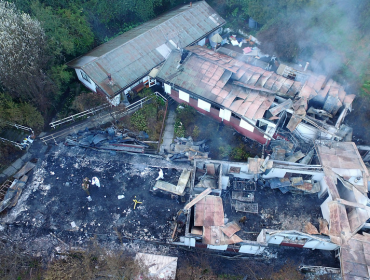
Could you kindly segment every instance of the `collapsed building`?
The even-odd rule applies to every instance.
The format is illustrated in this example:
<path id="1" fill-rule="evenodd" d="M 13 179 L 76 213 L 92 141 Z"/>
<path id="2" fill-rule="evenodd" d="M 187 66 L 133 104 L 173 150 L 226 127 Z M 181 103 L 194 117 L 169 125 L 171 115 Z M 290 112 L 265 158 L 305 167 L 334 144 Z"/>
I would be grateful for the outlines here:
<path id="1" fill-rule="evenodd" d="M 352 129 L 342 122 L 351 108 L 355 95 L 346 93 L 343 86 L 324 76 L 307 71 L 298 71 L 282 63 L 274 72 L 256 66 L 254 56 L 242 56 L 225 48 L 214 51 L 195 44 L 214 34 L 225 22 L 203 0 L 191 7 L 182 7 L 122 35 L 68 64 L 75 69 L 80 81 L 93 91 L 102 91 L 115 104 L 119 103 L 121 94 L 160 82 L 168 96 L 178 102 L 192 106 L 198 111 L 230 126 L 243 135 L 266 146 L 267 158 L 249 158 L 247 162 L 232 162 L 207 159 L 209 153 L 193 149 L 195 144 L 175 145 L 175 151 L 188 152 L 186 158 L 194 161 L 191 167 L 183 163 L 151 161 L 144 163 L 133 156 L 126 162 L 113 151 L 143 153 L 146 145 L 132 138 L 128 139 L 112 132 L 108 135 L 86 131 L 84 135 L 68 139 L 65 146 L 51 154 L 37 167 L 30 184 L 31 190 L 26 190 L 20 202 L 26 203 L 28 196 L 30 201 L 25 207 L 8 202 L 4 207 L 14 207 L 12 216 L 5 218 L 5 222 L 30 225 L 44 229 L 59 230 L 65 239 L 82 231 L 86 237 L 79 236 L 79 241 L 94 234 L 113 238 L 105 231 L 113 229 L 129 240 L 159 241 L 176 245 L 252 254 L 263 254 L 272 245 L 331 251 L 337 251 L 340 260 L 343 279 L 370 279 L 369 235 L 370 203 L 368 196 L 369 172 L 352 140 Z M 80 191 L 80 181 L 85 176 L 100 176 L 102 188 L 92 191 L 93 207 L 81 203 L 86 200 L 72 193 Z M 59 208 L 51 202 L 62 196 L 62 204 L 78 206 L 61 214 Z M 81 150 L 88 148 L 110 152 L 99 157 Z M 298 145 L 285 136 L 286 131 L 301 140 Z M 299 148 L 303 141 L 308 147 L 304 153 Z M 170 30 L 174 22 L 180 22 L 176 31 Z M 66 153 L 66 158 L 59 157 L 60 152 Z M 189 31 L 182 37 L 180 31 Z M 62 178 L 69 178 L 61 184 Z"/>
<path id="2" fill-rule="evenodd" d="M 168 161 L 154 157 L 143 160 L 141 153 L 120 154 L 100 151 L 97 158 L 95 150 L 81 145 L 57 145 L 41 160 L 35 165 L 28 164 L 18 174 L 23 174 L 32 170 L 27 185 L 23 184 L 5 206 L 11 210 L 0 218 L 3 225 L 8 225 L 15 237 L 18 230 L 22 238 L 35 239 L 36 250 L 42 250 L 48 243 L 44 240 L 62 240 L 65 248 L 67 243 L 80 244 L 96 235 L 105 242 L 119 238 L 128 241 L 159 242 L 175 245 L 259 255 L 269 251 L 271 246 L 284 246 L 336 252 L 340 260 L 343 279 L 369 279 L 368 260 L 370 205 L 368 194 L 369 172 L 354 143 L 325 140 L 316 140 L 312 149 L 297 162 L 296 147 L 279 140 L 271 141 L 273 153 L 265 158 L 249 158 L 247 162 L 235 162 L 211 160 L 206 157 L 194 158 L 193 165 L 183 162 Z M 92 201 L 87 201 L 81 186 L 81 180 L 86 177 L 99 177 L 101 186 L 90 189 Z M 83 130 L 81 133 L 93 142 L 97 134 Z M 32 229 L 38 229 L 37 234 L 48 234 L 37 239 Z M 67 139 L 65 144 L 70 144 L 71 139 Z"/>
<path id="3" fill-rule="evenodd" d="M 370 215 L 370 201 L 367 196 L 369 172 L 353 142 L 315 141 L 314 154 L 315 162 L 309 164 L 258 158 L 249 158 L 247 163 L 210 160 L 195 160 L 191 189 L 192 201 L 184 208 L 187 212 L 186 233 L 175 243 L 189 246 L 253 254 L 260 254 L 270 245 L 275 245 L 324 250 L 337 250 L 341 265 L 342 279 L 370 279 L 369 247 L 370 243 L 369 223 Z M 288 196 L 288 192 L 294 193 L 294 196 Z M 249 232 L 257 234 L 253 236 Z"/>
<path id="4" fill-rule="evenodd" d="M 281 74 L 266 70 L 248 63 L 253 63 L 253 57 L 248 56 L 241 58 L 234 53 L 227 52 L 235 57 L 224 54 L 225 50 L 217 52 L 198 45 L 188 47 L 183 50 L 173 50 L 163 65 L 159 67 L 155 76 L 157 80 L 163 82 L 165 92 L 172 98 L 178 102 L 190 105 L 200 112 L 226 124 L 231 126 L 241 134 L 260 143 L 265 144 L 279 136 L 279 130 L 284 129 L 292 132 L 299 138 L 307 142 L 317 139 L 349 140 L 353 137 L 351 128 L 342 124 L 345 116 L 351 108 L 355 95 L 347 94 L 342 86 L 322 75 L 316 75 L 310 72 L 303 72 L 293 75 L 287 74 L 279 67 L 276 71 Z"/>

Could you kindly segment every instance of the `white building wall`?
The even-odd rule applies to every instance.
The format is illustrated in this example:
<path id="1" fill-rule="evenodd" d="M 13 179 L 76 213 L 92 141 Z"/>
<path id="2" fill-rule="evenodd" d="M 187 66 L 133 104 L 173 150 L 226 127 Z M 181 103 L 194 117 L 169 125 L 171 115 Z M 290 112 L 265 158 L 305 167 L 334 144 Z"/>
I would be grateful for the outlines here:
<path id="1" fill-rule="evenodd" d="M 200 99 L 198 99 L 198 106 L 199 108 L 204 110 L 208 112 L 210 112 L 211 104 Z"/>
<path id="2" fill-rule="evenodd" d="M 164 90 L 167 94 L 171 94 L 171 86 L 165 83 L 164 86 Z"/>
<path id="3" fill-rule="evenodd" d="M 339 248 L 340 247 L 336 244 L 330 242 L 326 242 L 317 240 L 311 240 L 306 242 L 303 248 L 317 249 L 324 250 L 334 250 Z"/>
<path id="4" fill-rule="evenodd" d="M 226 109 L 220 109 L 219 113 L 219 117 L 227 121 L 230 121 L 231 115 L 231 111 L 230 111 Z"/>
<path id="5" fill-rule="evenodd" d="M 265 247 L 249 245 L 242 245 L 239 250 L 239 253 L 256 254 L 262 253 L 264 251 Z"/>
<path id="6" fill-rule="evenodd" d="M 209 249 L 220 250 L 224 251 L 227 250 L 228 245 L 218 245 L 220 246 L 212 245 L 207 245 L 208 250 Z"/>
<path id="7" fill-rule="evenodd" d="M 254 126 L 253 126 L 247 122 L 242 119 L 241 118 L 239 126 L 249 131 L 253 132 L 254 130 Z"/>
<path id="8" fill-rule="evenodd" d="M 96 92 L 96 85 L 87 75 L 83 70 L 79 69 L 75 69 L 77 75 L 79 80 L 88 88 L 94 92 Z"/>

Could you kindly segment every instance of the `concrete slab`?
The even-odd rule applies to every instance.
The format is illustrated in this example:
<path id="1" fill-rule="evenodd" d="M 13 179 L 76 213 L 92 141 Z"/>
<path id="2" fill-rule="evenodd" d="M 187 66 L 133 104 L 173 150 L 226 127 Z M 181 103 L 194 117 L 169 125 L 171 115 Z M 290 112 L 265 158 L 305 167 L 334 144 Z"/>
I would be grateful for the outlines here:
<path id="1" fill-rule="evenodd" d="M 175 110 L 176 109 L 171 107 L 168 112 L 169 112 L 168 116 L 166 120 L 166 124 L 164 132 L 162 138 L 162 144 L 160 148 L 160 153 L 164 153 L 164 149 L 169 150 L 170 148 L 171 143 L 173 142 L 174 134 L 174 126 L 176 118 L 176 114 Z"/>
<path id="2" fill-rule="evenodd" d="M 5 183 L 5 179 L 6 180 L 8 176 L 2 173 L 1 175 L 0 173 L 0 183 L 1 185 L 4 181 Z"/>
<path id="3" fill-rule="evenodd" d="M 15 168 L 17 170 L 18 170 L 22 167 L 24 163 L 22 159 L 20 158 L 18 159 L 10 165 Z"/>
<path id="4" fill-rule="evenodd" d="M 32 154 L 29 152 L 26 153 L 26 154 L 21 157 L 22 161 L 26 162 L 30 160 L 32 158 Z"/>
<path id="5" fill-rule="evenodd" d="M 13 166 L 11 166 L 9 167 L 3 171 L 3 175 L 4 174 L 8 177 L 16 173 L 17 172 L 17 168 L 16 170 Z"/>

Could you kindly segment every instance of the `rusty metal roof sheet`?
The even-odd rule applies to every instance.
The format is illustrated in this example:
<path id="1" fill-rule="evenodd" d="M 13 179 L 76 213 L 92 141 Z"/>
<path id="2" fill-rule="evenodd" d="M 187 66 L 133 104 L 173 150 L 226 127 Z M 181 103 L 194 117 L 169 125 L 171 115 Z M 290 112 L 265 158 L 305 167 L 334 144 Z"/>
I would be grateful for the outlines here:
<path id="1" fill-rule="evenodd" d="M 291 80 L 284 77 L 252 65 L 247 64 L 234 58 L 197 45 L 186 48 L 191 53 L 179 68 L 178 63 L 181 54 L 177 51 L 173 51 L 158 73 L 157 77 L 165 81 L 178 86 L 184 90 L 219 104 L 235 113 L 250 119 L 258 120 L 262 118 L 273 102 L 276 94 L 281 94 L 293 97 L 298 92 L 300 92 L 301 101 L 305 103 L 304 108 L 307 111 L 307 101 L 318 94 L 313 87 L 319 88 L 319 85 L 315 85 L 316 81 L 324 82 L 324 76 L 312 76 L 311 80 L 302 86 L 301 82 Z M 338 95 L 335 100 L 331 110 L 334 114 L 342 104 L 339 98 L 339 92 L 344 101 L 352 102 L 353 98 L 350 96 L 343 97 L 343 90 L 335 83 L 331 79 L 327 84 L 329 88 L 324 95 L 329 94 L 331 89 L 333 95 Z M 301 119 L 297 119 L 296 125 L 298 125 Z M 229 79 L 234 81 L 228 83 Z M 337 85 L 337 90 L 333 87 Z M 327 98 L 323 97 L 324 102 Z M 327 96 L 334 98 L 332 95 Z"/>
<path id="2" fill-rule="evenodd" d="M 348 243 L 341 247 L 340 253 L 341 271 L 343 280 L 347 280 L 358 279 L 360 280 L 365 279 L 370 279 L 370 235 L 364 232 L 363 235 L 357 234 L 352 237 L 348 242 Z"/>
<path id="3" fill-rule="evenodd" d="M 321 141 L 317 148 L 318 153 L 321 163 L 324 167 L 342 169 L 356 169 L 360 170 L 369 176 L 367 169 L 359 153 L 355 143 L 351 142 L 337 142 L 325 141 Z"/>
<path id="4" fill-rule="evenodd" d="M 217 196 L 207 195 L 195 205 L 194 226 L 224 226 L 224 213 L 222 199 Z"/>
<path id="5" fill-rule="evenodd" d="M 210 227 L 205 226 L 204 228 L 203 226 L 203 237 L 202 239 L 203 243 L 211 245 L 226 245 L 238 243 L 244 241 L 235 234 L 233 234 L 230 238 L 226 235 L 223 232 L 221 227 L 217 226 L 208 226 Z"/>
<path id="6" fill-rule="evenodd" d="M 345 242 L 350 238 L 350 233 L 351 231 L 347 215 L 345 206 L 335 201 L 332 201 L 328 203 L 330 218 L 330 222 L 329 233 L 330 237 L 336 237 L 335 239 L 333 238 L 333 242 L 337 244 L 340 245 Z M 338 244 L 338 240 L 340 240 Z"/>
<path id="7" fill-rule="evenodd" d="M 241 230 L 240 226 L 234 221 L 226 224 L 225 226 L 221 227 L 222 232 L 227 236 L 230 238 L 232 236 L 237 232 Z"/>
<path id="8" fill-rule="evenodd" d="M 70 61 L 67 65 L 73 68 L 82 68 L 86 73 L 95 83 L 106 91 L 110 96 L 114 96 L 117 91 L 128 86 L 143 76 L 156 66 L 165 60 L 165 57 L 159 52 L 158 48 L 163 47 L 164 49 L 171 50 L 175 49 L 174 44 L 183 47 L 187 46 L 201 38 L 209 32 L 224 24 L 225 20 L 220 16 L 204 1 L 194 3 L 190 8 L 188 5 L 164 14 L 125 33 L 94 49 L 85 55 Z M 114 82 L 114 86 L 108 83 L 106 79 L 109 72 Z"/>

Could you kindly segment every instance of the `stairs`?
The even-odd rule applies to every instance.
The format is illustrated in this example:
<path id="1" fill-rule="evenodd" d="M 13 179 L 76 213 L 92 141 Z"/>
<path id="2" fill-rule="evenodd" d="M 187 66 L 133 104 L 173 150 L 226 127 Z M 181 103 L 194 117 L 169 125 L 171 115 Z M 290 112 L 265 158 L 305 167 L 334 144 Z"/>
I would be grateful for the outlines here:
<path id="1" fill-rule="evenodd" d="M 167 97 L 168 103 L 169 108 L 171 106 L 169 105 L 176 104 L 178 103 L 171 97 L 172 96 L 166 93 L 161 93 L 163 94 L 166 99 Z"/>
<path id="2" fill-rule="evenodd" d="M 4 138 L 11 141 L 19 143 L 22 143 L 24 138 L 26 138 L 31 134 L 27 131 L 21 130 L 22 129 L 9 128 L 5 128 L 1 131 L 0 136 L 2 138 Z"/>

